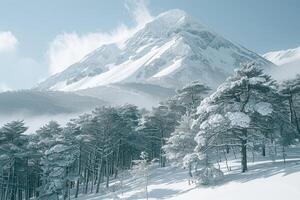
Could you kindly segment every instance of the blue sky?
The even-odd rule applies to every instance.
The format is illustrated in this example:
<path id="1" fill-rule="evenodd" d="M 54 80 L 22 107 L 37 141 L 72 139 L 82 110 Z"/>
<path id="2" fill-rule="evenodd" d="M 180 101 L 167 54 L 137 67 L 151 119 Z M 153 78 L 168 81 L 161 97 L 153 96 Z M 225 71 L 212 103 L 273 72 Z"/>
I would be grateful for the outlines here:
<path id="1" fill-rule="evenodd" d="M 46 1 L 36 0 L 21 1 L 17 0 L 0 0 L 0 90 L 27 88 L 31 87 L 51 74 L 61 71 L 68 65 L 76 61 L 89 51 L 104 43 L 125 38 L 153 16 L 170 9 L 177 8 L 184 10 L 199 21 L 227 38 L 261 54 L 270 51 L 293 48 L 300 46 L 300 0 L 162 0 L 135 1 L 129 0 L 113 0 L 109 1 L 99 0 L 50 0 Z"/>

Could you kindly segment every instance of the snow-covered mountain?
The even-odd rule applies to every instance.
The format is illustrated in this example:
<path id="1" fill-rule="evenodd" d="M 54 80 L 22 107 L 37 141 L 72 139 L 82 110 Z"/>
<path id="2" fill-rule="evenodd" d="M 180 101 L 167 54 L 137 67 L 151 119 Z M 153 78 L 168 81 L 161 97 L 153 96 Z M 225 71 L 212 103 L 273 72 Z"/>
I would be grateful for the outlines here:
<path id="1" fill-rule="evenodd" d="M 264 54 L 263 57 L 279 66 L 274 72 L 273 74 L 276 79 L 282 80 L 290 78 L 293 78 L 296 74 L 300 74 L 300 47 L 298 47 L 298 48 L 271 52 Z"/>
<path id="2" fill-rule="evenodd" d="M 38 90 L 50 90 L 75 91 L 117 84 L 129 83 L 159 85 L 157 86 L 168 88 L 179 88 L 194 80 L 199 80 L 213 87 L 217 86 L 242 63 L 255 62 L 259 65 L 264 66 L 274 65 L 273 64 L 255 53 L 239 45 L 230 42 L 206 27 L 201 25 L 181 10 L 172 10 L 161 14 L 147 24 L 135 34 L 121 45 L 115 44 L 104 45 L 89 54 L 81 61 L 72 65 L 62 72 L 51 77 L 37 86 Z"/>

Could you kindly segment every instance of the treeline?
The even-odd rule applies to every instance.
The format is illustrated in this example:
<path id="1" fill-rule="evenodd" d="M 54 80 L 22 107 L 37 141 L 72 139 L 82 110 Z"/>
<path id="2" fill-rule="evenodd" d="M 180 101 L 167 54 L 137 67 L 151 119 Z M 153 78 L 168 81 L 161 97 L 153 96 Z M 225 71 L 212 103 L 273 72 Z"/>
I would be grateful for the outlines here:
<path id="1" fill-rule="evenodd" d="M 83 115 L 71 120 L 63 127 L 53 120 L 32 134 L 24 134 L 27 128 L 23 121 L 14 121 L 4 125 L 0 130 L 0 200 L 59 199 L 77 198 L 80 194 L 97 193 L 101 192 L 101 188 L 109 188 L 112 179 L 116 179 L 122 171 L 132 169 L 134 161 L 140 159 L 141 152 L 146 152 L 148 161 L 157 159 L 161 167 L 165 166 L 167 161 L 190 168 L 190 176 L 196 177 L 200 182 L 209 183 L 223 172 L 213 166 L 219 162 L 221 156 L 227 161 L 227 153 L 240 151 L 241 164 L 243 172 L 247 170 L 247 150 L 265 153 L 266 146 L 270 144 L 280 146 L 283 150 L 287 146 L 296 142 L 300 135 L 299 122 L 299 114 L 300 77 L 280 85 L 253 65 L 245 65 L 214 92 L 209 87 L 196 81 L 177 91 L 175 96 L 162 103 L 151 111 L 142 110 L 133 105 L 127 105 L 116 107 L 103 107 L 95 109 L 92 113 Z"/>
<path id="2" fill-rule="evenodd" d="M 5 124 L 0 130 L 0 165 L 1 169 L 0 200 L 29 199 L 68 199 L 73 195 L 76 199 L 79 194 L 100 193 L 100 186 L 108 188 L 111 180 L 117 178 L 119 171 L 132 169 L 133 160 L 139 160 L 141 152 L 147 152 L 149 161 L 158 158 L 160 166 L 165 166 L 166 158 L 162 147 L 184 113 L 188 112 L 203 99 L 200 95 L 205 95 L 209 89 L 198 82 L 194 83 L 178 91 L 176 96 L 161 104 L 152 111 L 140 110 L 135 105 L 127 105 L 116 107 L 103 107 L 95 109 L 92 113 L 83 115 L 71 120 L 63 128 L 56 121 L 51 121 L 32 134 L 24 134 L 27 128 L 23 121 L 15 121 Z"/>
<path id="3" fill-rule="evenodd" d="M 70 121 L 65 127 L 61 127 L 57 122 L 52 121 L 42 127 L 32 135 L 25 135 L 23 134 L 27 129 L 22 121 L 14 121 L 3 126 L 1 130 L 1 199 L 29 199 L 33 197 L 40 199 L 57 199 L 62 195 L 64 200 L 70 197 L 70 189 L 73 188 L 75 192 L 75 198 L 81 193 L 86 194 L 92 192 L 98 193 L 102 182 L 109 186 L 110 177 L 116 177 L 119 170 L 130 169 L 132 160 L 138 158 L 144 142 L 138 136 L 137 128 L 141 113 L 135 106 L 128 105 L 120 107 L 106 107 L 95 109 L 92 114 L 86 114 Z"/>

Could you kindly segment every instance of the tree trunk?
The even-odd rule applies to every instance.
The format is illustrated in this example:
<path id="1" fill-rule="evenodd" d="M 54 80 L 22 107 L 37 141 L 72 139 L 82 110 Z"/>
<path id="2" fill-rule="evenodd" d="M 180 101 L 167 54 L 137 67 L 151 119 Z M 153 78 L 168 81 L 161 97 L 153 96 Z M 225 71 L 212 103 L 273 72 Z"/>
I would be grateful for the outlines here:
<path id="1" fill-rule="evenodd" d="M 63 192 L 64 190 L 63 199 L 66 200 L 68 197 L 69 185 L 69 181 L 67 180 L 65 180 L 64 186 L 63 190 L 64 188 Z M 66 166 L 65 171 L 65 177 L 69 176 L 68 175 L 68 169 Z"/>
<path id="2" fill-rule="evenodd" d="M 227 154 L 227 148 L 226 151 L 225 153 L 223 149 L 225 161 L 225 163 L 228 171 L 230 171 L 230 169 L 228 165 L 228 160 L 226 154 Z M 226 148 L 228 147 L 229 149 L 228 145 Z"/>
<path id="3" fill-rule="evenodd" d="M 91 176 L 91 188 L 90 193 L 93 193 L 95 180 L 95 170 L 96 156 L 96 151 L 95 149 L 93 156 L 92 160 L 93 159 L 91 162 L 92 166 L 91 169 L 92 167 Z"/>
<path id="4" fill-rule="evenodd" d="M 85 175 L 86 173 L 85 181 L 85 185 L 84 194 L 87 194 L 88 189 L 89 181 L 90 172 L 88 168 L 86 166 L 86 170 L 85 168 L 86 172 Z"/>
<path id="5" fill-rule="evenodd" d="M 242 160 L 241 158 L 242 169 L 242 172 L 246 172 L 248 170 L 247 163 L 247 129 L 245 129 L 242 131 L 243 135 L 241 143 L 242 144 L 241 151 Z"/>
<path id="6" fill-rule="evenodd" d="M 226 153 L 229 154 L 230 153 L 230 149 L 228 144 L 226 147 Z"/>
<path id="7" fill-rule="evenodd" d="M 30 159 L 26 158 L 26 181 L 25 196 L 25 200 L 29 200 L 30 199 L 29 188 L 29 167 L 28 162 L 29 164 L 29 160 Z"/>
<path id="8" fill-rule="evenodd" d="M 234 153 L 234 158 L 237 159 L 236 150 L 235 152 L 235 147 L 232 147 L 233 155 Z"/>
<path id="9" fill-rule="evenodd" d="M 290 122 L 293 123 L 293 111 L 292 100 L 292 96 L 290 91 L 289 102 L 290 116 Z"/>
<path id="10" fill-rule="evenodd" d="M 22 200 L 23 199 L 22 194 L 22 190 L 20 189 L 18 189 L 18 200 Z"/>
<path id="11" fill-rule="evenodd" d="M 106 162 L 106 188 L 110 187 L 109 186 L 109 177 L 110 176 L 109 172 L 110 174 L 109 169 L 109 160 L 107 157 Z"/>
<path id="12" fill-rule="evenodd" d="M 119 143 L 116 157 L 115 168 L 114 166 L 115 170 L 115 174 L 114 177 L 116 180 L 118 173 L 119 167 L 120 155 L 121 145 L 122 143 L 120 139 L 120 143 Z"/>
<path id="13" fill-rule="evenodd" d="M 9 169 L 8 176 L 8 180 L 7 181 L 5 193 L 4 198 L 4 200 L 7 200 L 8 198 L 10 186 L 10 181 L 11 177 L 10 173 L 11 175 L 11 169 Z"/>
<path id="14" fill-rule="evenodd" d="M 193 177 L 192 174 L 192 166 L 190 162 L 188 167 L 189 171 L 188 172 L 190 177 L 192 178 Z"/>
<path id="15" fill-rule="evenodd" d="M 282 152 L 284 164 L 286 163 L 286 157 L 285 148 L 286 147 L 282 146 Z"/>
<path id="16" fill-rule="evenodd" d="M 247 139 L 242 139 L 241 144 L 242 142 L 241 150 L 241 154 L 242 158 L 241 161 L 242 171 L 243 173 L 247 171 L 247 145 L 246 147 L 247 143 Z"/>
<path id="17" fill-rule="evenodd" d="M 15 192 L 16 188 L 15 175 L 15 164 L 13 164 L 12 171 L 12 177 L 11 181 L 12 179 L 11 184 L 12 185 L 9 197 L 11 200 L 15 200 Z"/>
<path id="18" fill-rule="evenodd" d="M 160 161 L 161 167 L 165 167 L 165 157 L 164 152 L 162 147 L 164 146 L 164 142 L 163 133 L 162 135 L 161 141 L 160 154 Z"/>
<path id="19" fill-rule="evenodd" d="M 265 143 L 263 143 L 262 148 L 262 156 L 264 156 L 265 158 L 266 154 L 266 148 Z"/>
<path id="20" fill-rule="evenodd" d="M 98 175 L 97 180 L 96 193 L 99 193 L 101 180 L 102 178 L 103 164 L 103 159 L 102 157 L 99 165 L 98 168 Z"/>
<path id="21" fill-rule="evenodd" d="M 81 169 L 81 152 L 82 148 L 80 144 L 79 154 L 78 163 L 78 178 L 76 182 L 76 185 L 75 198 L 78 198 L 79 190 L 80 183 Z"/>
<path id="22" fill-rule="evenodd" d="M 69 199 L 68 198 L 69 184 L 67 180 L 65 183 L 65 184 L 64 188 L 65 186 L 64 190 L 63 199 L 65 200 Z"/>

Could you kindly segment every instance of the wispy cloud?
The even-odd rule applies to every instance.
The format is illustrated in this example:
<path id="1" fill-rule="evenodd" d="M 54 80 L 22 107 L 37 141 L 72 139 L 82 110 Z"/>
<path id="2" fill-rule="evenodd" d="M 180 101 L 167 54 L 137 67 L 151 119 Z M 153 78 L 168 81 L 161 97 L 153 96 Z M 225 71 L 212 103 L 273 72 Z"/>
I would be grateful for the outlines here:
<path id="1" fill-rule="evenodd" d="M 146 23 L 152 20 L 152 17 L 147 7 L 147 2 L 143 0 L 139 0 L 135 1 L 131 0 L 130 1 L 126 1 L 124 5 L 134 20 L 136 25 L 133 27 L 129 27 L 123 23 L 110 32 L 101 32 L 89 33 L 81 35 L 75 32 L 69 33 L 64 33 L 56 36 L 50 44 L 47 54 L 49 63 L 49 70 L 50 74 L 54 74 L 62 71 L 72 64 L 81 60 L 84 56 L 102 45 L 112 43 L 117 43 L 120 45 L 128 38 L 133 35 L 136 31 L 143 27 Z"/>
<path id="2" fill-rule="evenodd" d="M 147 6 L 147 1 L 143 0 L 127 0 L 124 5 L 127 10 L 135 21 L 137 26 L 137 28 L 142 28 L 145 24 L 153 19 L 152 15 L 151 15 Z"/>
<path id="3" fill-rule="evenodd" d="M 16 46 L 17 46 L 18 42 L 17 38 L 9 31 L 5 31 L 7 32 L 0 32 L 0 53 L 3 52 L 15 50 Z"/>

